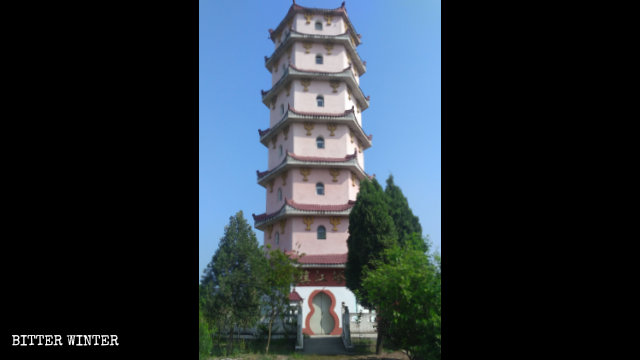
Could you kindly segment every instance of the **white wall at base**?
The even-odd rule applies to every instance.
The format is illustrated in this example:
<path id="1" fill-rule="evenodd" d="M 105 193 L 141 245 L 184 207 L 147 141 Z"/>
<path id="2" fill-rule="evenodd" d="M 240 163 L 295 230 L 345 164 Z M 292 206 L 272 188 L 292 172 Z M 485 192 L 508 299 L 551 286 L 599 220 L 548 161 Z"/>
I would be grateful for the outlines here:
<path id="1" fill-rule="evenodd" d="M 354 294 L 347 288 L 343 286 L 328 286 L 324 287 L 312 286 L 303 286 L 294 288 L 303 299 L 302 309 L 303 311 L 303 321 L 305 321 L 307 316 L 311 310 L 309 306 L 309 298 L 312 292 L 316 290 L 325 290 L 331 292 L 336 300 L 335 308 L 333 309 L 339 320 L 339 327 L 342 328 L 342 302 L 344 302 L 351 312 L 356 308 L 356 299 Z M 304 323 L 302 327 L 305 327 Z"/>

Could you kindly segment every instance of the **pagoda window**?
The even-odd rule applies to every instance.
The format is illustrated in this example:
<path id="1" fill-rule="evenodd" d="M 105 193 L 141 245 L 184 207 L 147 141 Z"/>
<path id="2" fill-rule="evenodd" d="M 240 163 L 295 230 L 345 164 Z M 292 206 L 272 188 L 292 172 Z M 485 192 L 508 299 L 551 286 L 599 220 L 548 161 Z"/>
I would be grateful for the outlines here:
<path id="1" fill-rule="evenodd" d="M 276 232 L 275 235 L 275 244 L 278 245 L 279 243 L 279 232 Z"/>
<path id="2" fill-rule="evenodd" d="M 319 54 L 317 54 L 315 60 L 317 65 L 318 64 L 323 64 L 323 56 Z"/>
<path id="3" fill-rule="evenodd" d="M 282 201 L 282 192 L 281 188 L 278 188 L 277 197 L 278 197 L 278 201 Z"/>
<path id="4" fill-rule="evenodd" d="M 325 143 L 324 138 L 320 137 L 319 136 L 316 140 L 318 150 L 319 149 L 324 149 L 325 147 Z"/>
<path id="5" fill-rule="evenodd" d="M 315 23 L 315 29 L 318 30 L 322 30 L 323 26 L 321 22 L 320 23 L 319 21 Z"/>
<path id="6" fill-rule="evenodd" d="M 324 184 L 322 183 L 317 183 L 316 185 L 316 189 L 317 195 L 324 195 Z"/>
<path id="7" fill-rule="evenodd" d="M 316 100 L 317 102 L 317 106 L 320 107 L 324 107 L 324 97 L 322 95 L 318 95 L 320 96 L 317 96 Z"/>
<path id="8" fill-rule="evenodd" d="M 281 157 L 283 154 L 283 149 L 282 145 L 279 145 L 279 156 Z"/>
<path id="9" fill-rule="evenodd" d="M 284 106 L 282 103 L 280 106 L 281 114 L 284 114 Z"/>
<path id="10" fill-rule="evenodd" d="M 326 228 L 323 226 L 319 226 L 317 229 L 317 239 L 322 240 L 326 239 Z"/>

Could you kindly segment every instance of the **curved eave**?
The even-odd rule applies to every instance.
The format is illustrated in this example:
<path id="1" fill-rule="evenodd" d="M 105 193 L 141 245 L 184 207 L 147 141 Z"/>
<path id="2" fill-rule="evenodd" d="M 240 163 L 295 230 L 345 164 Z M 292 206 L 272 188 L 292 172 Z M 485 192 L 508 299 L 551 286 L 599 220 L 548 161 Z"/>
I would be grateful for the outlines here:
<path id="1" fill-rule="evenodd" d="M 281 209 L 277 213 L 273 214 L 267 219 L 259 221 L 254 221 L 254 227 L 260 230 L 264 230 L 265 227 L 269 225 L 277 222 L 284 218 L 292 216 L 310 216 L 308 215 L 317 216 L 349 216 L 351 211 L 352 207 L 345 210 L 338 211 L 316 210 L 300 210 L 293 207 L 285 203 Z"/>
<path id="2" fill-rule="evenodd" d="M 310 41 L 320 43 L 331 43 L 343 45 L 349 53 L 349 55 L 354 62 L 357 70 L 361 77 L 366 71 L 366 67 L 354 45 L 351 41 L 351 37 L 346 33 L 338 35 L 327 35 L 305 34 L 293 31 L 288 34 L 286 38 L 278 47 L 274 52 L 271 57 L 267 58 L 265 62 L 265 66 L 270 72 L 273 65 L 274 60 L 279 58 L 292 46 L 295 41 Z"/>
<path id="3" fill-rule="evenodd" d="M 326 169 L 328 168 L 347 169 L 357 172 L 359 181 L 369 176 L 359 165 L 356 158 L 338 162 L 326 161 L 308 161 L 295 159 L 288 153 L 284 160 L 278 165 L 269 171 L 268 174 L 264 175 L 257 180 L 258 184 L 266 188 L 269 181 L 279 176 L 284 171 L 293 168 L 307 167 L 310 168 L 321 168 Z"/>
<path id="4" fill-rule="evenodd" d="M 275 44 L 275 40 L 279 34 L 283 31 L 287 23 L 292 20 L 293 16 L 298 13 L 309 13 L 326 15 L 339 16 L 344 20 L 348 27 L 348 31 L 354 39 L 357 45 L 361 45 L 361 35 L 358 34 L 350 20 L 344 7 L 333 9 L 309 8 L 300 6 L 296 4 L 293 4 L 284 18 L 278 25 L 275 30 L 270 30 L 270 38 Z"/>
<path id="5" fill-rule="evenodd" d="M 369 101 L 364 95 L 356 80 L 354 75 L 349 67 L 340 72 L 333 73 L 308 71 L 297 70 L 290 65 L 285 71 L 285 73 L 271 89 L 263 93 L 262 102 L 269 108 L 269 103 L 274 96 L 282 91 L 284 87 L 292 81 L 301 79 L 310 78 L 313 80 L 321 80 L 330 81 L 335 80 L 340 81 L 344 81 L 350 89 L 352 94 L 356 97 L 362 112 L 369 107 Z"/>
<path id="6" fill-rule="evenodd" d="M 347 125 L 358 139 L 363 146 L 363 149 L 367 149 L 372 146 L 372 142 L 358 123 L 354 114 L 353 111 L 349 112 L 342 116 L 333 116 L 329 114 L 325 115 L 311 115 L 299 114 L 289 109 L 281 120 L 272 128 L 267 131 L 260 137 L 260 141 L 264 146 L 268 147 L 268 144 L 274 134 L 278 134 L 286 125 L 295 122 L 333 123 Z"/>

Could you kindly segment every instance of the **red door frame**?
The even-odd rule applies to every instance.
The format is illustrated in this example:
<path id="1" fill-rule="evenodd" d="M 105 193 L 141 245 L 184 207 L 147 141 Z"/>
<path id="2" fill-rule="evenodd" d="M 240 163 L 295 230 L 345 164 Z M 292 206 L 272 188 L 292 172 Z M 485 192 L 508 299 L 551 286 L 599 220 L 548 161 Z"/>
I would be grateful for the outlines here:
<path id="1" fill-rule="evenodd" d="M 334 321 L 334 328 L 329 335 L 340 335 L 342 332 L 342 328 L 339 327 L 339 319 L 337 315 L 334 310 L 334 308 L 337 302 L 334 295 L 328 290 L 322 289 L 324 290 L 314 290 L 310 295 L 308 299 L 308 303 L 310 308 L 310 311 L 305 320 L 305 329 L 303 329 L 303 333 L 309 335 L 316 335 L 310 328 L 310 320 L 315 311 L 315 309 L 312 303 L 315 296 L 323 292 L 331 298 L 330 313 Z"/>

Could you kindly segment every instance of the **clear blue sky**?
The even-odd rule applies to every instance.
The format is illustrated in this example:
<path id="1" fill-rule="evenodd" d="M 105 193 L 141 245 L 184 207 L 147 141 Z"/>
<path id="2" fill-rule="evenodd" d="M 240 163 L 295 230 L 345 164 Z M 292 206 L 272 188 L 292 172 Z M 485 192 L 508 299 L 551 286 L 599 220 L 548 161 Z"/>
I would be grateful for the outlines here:
<path id="1" fill-rule="evenodd" d="M 199 143 L 199 253 L 200 276 L 216 250 L 230 216 L 241 209 L 249 223 L 254 224 L 251 215 L 265 212 L 265 189 L 256 183 L 256 170 L 267 170 L 267 149 L 260 143 L 257 129 L 269 128 L 269 110 L 262 104 L 260 91 L 271 88 L 270 74 L 264 65 L 264 56 L 270 56 L 274 47 L 268 36 L 268 28 L 275 28 L 284 17 L 292 4 L 292 0 L 200 0 L 199 21 Z M 363 39 L 357 51 L 367 63 L 367 72 L 362 76 L 360 85 L 366 95 L 371 95 L 370 107 L 363 112 L 363 128 L 367 134 L 373 134 L 373 145 L 365 153 L 365 170 L 376 177 L 383 187 L 389 174 L 393 174 L 395 183 L 400 186 L 413 211 L 419 218 L 425 235 L 429 235 L 435 249 L 441 251 L 441 7 L 440 0 L 347 0 L 346 6 L 351 22 Z M 298 4 L 305 7 L 339 8 L 342 0 L 298 0 Z M 263 232 L 254 229 L 261 244 Z"/>

